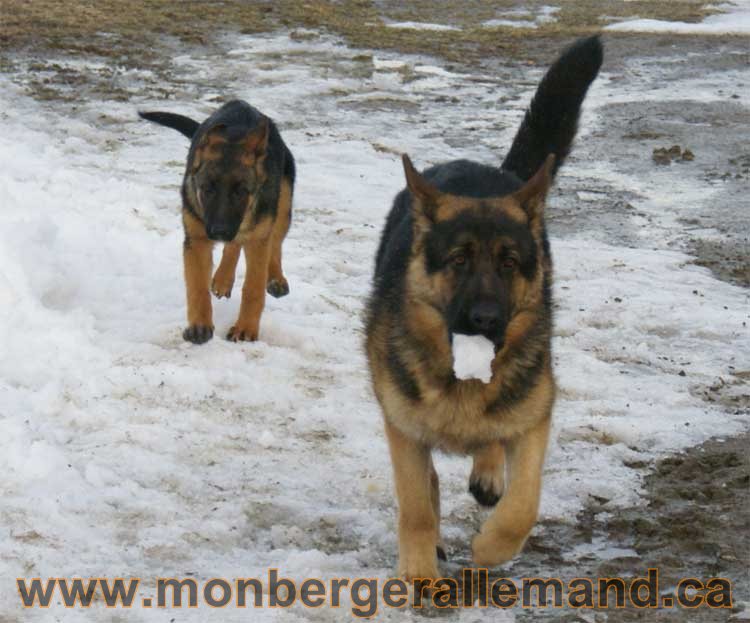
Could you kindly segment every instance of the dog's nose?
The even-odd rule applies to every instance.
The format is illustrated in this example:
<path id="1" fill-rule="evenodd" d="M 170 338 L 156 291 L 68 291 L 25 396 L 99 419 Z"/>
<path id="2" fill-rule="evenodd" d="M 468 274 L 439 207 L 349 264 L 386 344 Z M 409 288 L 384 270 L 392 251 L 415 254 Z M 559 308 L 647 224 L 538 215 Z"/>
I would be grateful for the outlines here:
<path id="1" fill-rule="evenodd" d="M 484 301 L 476 304 L 472 307 L 469 315 L 471 324 L 475 330 L 483 333 L 496 330 L 499 324 L 500 316 L 500 311 L 497 305 L 489 302 Z"/>

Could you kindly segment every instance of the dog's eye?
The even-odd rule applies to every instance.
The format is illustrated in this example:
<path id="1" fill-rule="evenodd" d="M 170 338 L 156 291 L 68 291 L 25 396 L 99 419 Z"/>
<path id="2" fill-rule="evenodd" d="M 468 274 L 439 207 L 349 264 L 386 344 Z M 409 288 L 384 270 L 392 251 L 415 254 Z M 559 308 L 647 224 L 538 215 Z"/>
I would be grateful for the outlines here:
<path id="1" fill-rule="evenodd" d="M 205 184 L 202 189 L 203 193 L 208 196 L 214 195 L 217 191 L 217 186 L 215 182 L 210 182 L 206 184 Z"/>
<path id="2" fill-rule="evenodd" d="M 453 255 L 451 259 L 452 264 L 459 266 L 461 266 L 465 264 L 467 260 L 467 258 L 465 254 L 461 253 L 456 253 L 458 254 Z"/>
<path id="3" fill-rule="evenodd" d="M 515 258 L 511 257 L 507 257 L 502 260 L 501 264 L 503 268 L 508 270 L 513 269 L 517 266 L 517 262 Z"/>

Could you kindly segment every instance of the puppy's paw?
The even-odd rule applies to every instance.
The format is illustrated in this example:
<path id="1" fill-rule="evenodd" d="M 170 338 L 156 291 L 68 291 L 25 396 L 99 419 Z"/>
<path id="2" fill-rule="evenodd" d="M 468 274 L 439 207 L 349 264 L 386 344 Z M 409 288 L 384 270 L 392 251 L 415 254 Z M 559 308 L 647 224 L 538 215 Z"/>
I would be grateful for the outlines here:
<path id="1" fill-rule="evenodd" d="M 246 341 L 252 342 L 258 339 L 259 330 L 256 326 L 255 328 L 237 324 L 230 329 L 226 337 L 226 339 L 233 342 Z"/>
<path id="2" fill-rule="evenodd" d="M 288 283 L 286 279 L 282 277 L 283 278 L 277 279 L 272 279 L 268 281 L 267 288 L 267 293 L 276 298 L 280 298 L 289 294 L 290 289 Z"/>
<path id="3" fill-rule="evenodd" d="M 196 344 L 202 344 L 210 340 L 213 336 L 214 329 L 213 326 L 194 324 L 187 327 L 183 332 L 183 339 Z"/>
<path id="4" fill-rule="evenodd" d="M 476 464 L 470 476 L 469 483 L 469 490 L 479 504 L 488 507 L 495 506 L 501 498 L 504 490 L 504 479 L 503 466 L 495 466 L 491 469 L 481 472 Z"/>
<path id="5" fill-rule="evenodd" d="M 490 568 L 499 565 L 508 561 L 521 551 L 526 541 L 527 533 L 520 537 L 516 534 L 499 532 L 491 531 L 493 532 L 481 532 L 473 539 L 472 546 L 472 557 L 475 567 Z"/>
<path id="6" fill-rule="evenodd" d="M 220 299 L 223 298 L 230 298 L 234 282 L 234 280 L 224 278 L 217 273 L 212 280 L 211 287 L 211 291 L 213 295 Z"/>

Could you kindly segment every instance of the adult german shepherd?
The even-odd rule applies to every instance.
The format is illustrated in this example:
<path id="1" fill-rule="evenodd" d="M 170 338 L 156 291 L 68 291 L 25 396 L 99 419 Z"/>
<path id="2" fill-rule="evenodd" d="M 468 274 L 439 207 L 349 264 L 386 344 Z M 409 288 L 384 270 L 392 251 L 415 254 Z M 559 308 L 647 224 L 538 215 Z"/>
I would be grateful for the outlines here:
<path id="1" fill-rule="evenodd" d="M 273 121 L 245 102 L 235 99 L 222 106 L 201 124 L 185 116 L 163 112 L 138 112 L 142 118 L 177 130 L 191 140 L 182 187 L 182 218 L 184 229 L 184 270 L 187 294 L 188 327 L 183 332 L 184 340 L 200 344 L 212 338 L 214 329 L 210 291 L 218 298 L 230 297 L 240 254 L 244 249 L 247 267 L 238 320 L 228 333 L 227 340 L 257 340 L 266 291 L 277 298 L 288 294 L 289 287 L 281 266 L 282 244 L 290 226 L 295 170 L 294 160 Z M 225 243 L 221 262 L 212 280 L 212 248 L 217 240 Z"/>
<path id="2" fill-rule="evenodd" d="M 461 160 L 440 164 L 418 174 L 407 155 L 403 156 L 407 187 L 397 195 L 383 231 L 376 259 L 374 286 L 368 307 L 366 346 L 375 394 L 382 408 L 394 471 L 399 508 L 399 573 L 409 579 L 437 577 L 437 557 L 445 557 L 440 538 L 439 483 L 430 453 L 434 449 L 474 455 L 469 489 L 480 504 L 497 507 L 473 540 L 473 560 L 477 566 L 494 566 L 510 559 L 521 550 L 537 516 L 543 464 L 555 395 L 550 344 L 552 328 L 551 261 L 544 217 L 545 198 L 555 175 L 571 149 L 582 102 L 602 63 L 602 46 L 597 36 L 575 42 L 551 67 L 540 84 L 501 168 Z M 491 381 L 457 380 L 453 370 L 452 337 L 454 333 L 487 336 L 495 345 Z"/>

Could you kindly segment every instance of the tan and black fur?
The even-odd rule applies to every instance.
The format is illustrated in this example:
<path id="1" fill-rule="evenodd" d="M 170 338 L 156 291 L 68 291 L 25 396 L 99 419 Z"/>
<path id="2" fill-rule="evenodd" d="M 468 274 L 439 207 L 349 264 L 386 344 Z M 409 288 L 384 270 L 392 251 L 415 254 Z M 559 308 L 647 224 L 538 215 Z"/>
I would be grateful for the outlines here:
<path id="1" fill-rule="evenodd" d="M 202 344 L 213 337 L 211 292 L 218 298 L 230 297 L 240 255 L 243 249 L 247 266 L 239 316 L 226 337 L 233 341 L 257 339 L 266 292 L 278 297 L 286 295 L 290 289 L 282 269 L 282 244 L 290 226 L 295 175 L 295 164 L 292 154 L 284 143 L 273 121 L 245 102 L 234 100 L 224 105 L 201 124 L 183 115 L 159 112 L 140 112 L 142 118 L 176 129 L 192 140 L 182 186 L 182 218 L 185 236 L 183 252 L 188 325 L 183 334 L 184 340 Z M 225 242 L 220 266 L 212 277 L 212 249 L 216 241 Z"/>
<path id="2" fill-rule="evenodd" d="M 440 484 L 430 455 L 434 449 L 472 455 L 474 462 L 468 487 L 480 503 L 496 508 L 473 541 L 473 560 L 479 566 L 495 566 L 518 554 L 536 520 L 544 460 L 555 393 L 550 342 L 552 330 L 552 266 L 544 219 L 545 199 L 557 171 L 571 148 L 583 99 L 602 62 L 602 47 L 597 37 L 579 41 L 562 55 L 543 79 L 503 165 L 498 168 L 461 160 L 435 166 L 419 174 L 407 156 L 403 156 L 407 187 L 396 198 L 385 226 L 377 256 L 373 291 L 368 307 L 366 346 L 374 390 L 381 407 L 393 465 L 399 509 L 399 572 L 408 579 L 438 577 L 437 558 L 445 554 L 440 539 Z M 453 371 L 452 334 L 483 334 L 496 345 L 490 382 L 457 379 Z"/>

